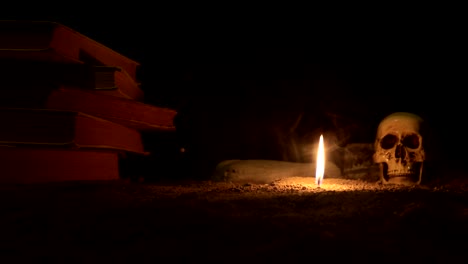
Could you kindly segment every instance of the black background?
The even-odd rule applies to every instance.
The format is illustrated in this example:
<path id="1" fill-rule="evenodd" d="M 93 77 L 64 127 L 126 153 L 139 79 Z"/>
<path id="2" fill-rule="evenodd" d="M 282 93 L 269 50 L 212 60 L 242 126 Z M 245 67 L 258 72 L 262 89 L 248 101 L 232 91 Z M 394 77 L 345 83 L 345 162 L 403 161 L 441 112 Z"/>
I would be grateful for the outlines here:
<path id="1" fill-rule="evenodd" d="M 196 6 L 124 5 L 98 9 L 93 5 L 71 4 L 56 6 L 54 11 L 45 6 L 31 6 L 21 9 L 3 10 L 2 19 L 48 20 L 61 23 L 141 63 L 138 77 L 146 96 L 146 103 L 176 109 L 179 114 L 176 120 L 177 135 L 144 134 L 145 141 L 155 160 L 180 159 L 179 148 L 184 147 L 187 151 L 184 155 L 195 164 L 205 163 L 199 169 L 204 173 L 221 160 L 255 158 L 298 161 L 304 161 L 308 158 L 288 151 L 292 143 L 306 148 L 321 133 L 328 135 L 338 144 L 343 146 L 349 143 L 372 142 L 379 121 L 391 112 L 407 111 L 420 115 L 428 126 L 427 146 L 428 158 L 433 163 L 443 160 L 455 164 L 465 159 L 462 149 L 467 145 L 463 134 L 465 111 L 464 91 L 466 86 L 461 36 L 459 16 L 440 10 L 433 12 L 403 7 L 398 13 L 377 9 L 372 12 L 357 13 L 332 9 L 325 15 L 318 8 L 285 10 L 279 7 L 274 11 L 266 7 Z M 290 129 L 298 116 L 302 116 L 301 122 L 291 133 Z M 140 164 L 146 170 L 153 170 Z"/>

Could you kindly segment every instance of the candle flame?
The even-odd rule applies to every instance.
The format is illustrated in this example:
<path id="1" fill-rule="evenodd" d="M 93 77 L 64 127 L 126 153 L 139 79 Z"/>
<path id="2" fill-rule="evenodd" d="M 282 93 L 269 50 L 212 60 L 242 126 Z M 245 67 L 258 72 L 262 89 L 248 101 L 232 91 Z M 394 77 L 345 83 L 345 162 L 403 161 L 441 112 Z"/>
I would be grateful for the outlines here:
<path id="1" fill-rule="evenodd" d="M 320 187 L 321 184 L 323 180 L 325 164 L 325 155 L 323 139 L 323 135 L 320 136 L 320 137 L 318 149 L 317 153 L 316 168 L 316 177 L 315 175 L 316 184 Z"/>

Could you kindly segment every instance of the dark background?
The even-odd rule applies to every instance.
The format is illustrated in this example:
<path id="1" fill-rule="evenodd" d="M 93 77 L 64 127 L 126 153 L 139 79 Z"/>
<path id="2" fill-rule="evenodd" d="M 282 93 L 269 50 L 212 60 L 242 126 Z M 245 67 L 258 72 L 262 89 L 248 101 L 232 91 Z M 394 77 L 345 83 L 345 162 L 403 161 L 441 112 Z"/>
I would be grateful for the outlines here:
<path id="1" fill-rule="evenodd" d="M 76 6 L 70 5 L 57 11 L 33 11 L 35 7 L 29 6 L 29 12 L 4 12 L 3 19 L 49 20 L 61 23 L 141 63 L 139 78 L 146 96 L 146 103 L 178 110 L 176 133 L 144 133 L 145 145 L 154 154 L 146 160 L 130 158 L 134 163 L 124 165 L 141 174 L 154 174 L 156 163 L 170 171 L 182 160 L 188 163 L 183 166 L 198 175 L 208 175 L 217 162 L 226 159 L 271 159 L 304 162 L 310 157 L 310 144 L 318 139 L 319 134 L 324 133 L 330 144 L 341 146 L 351 143 L 368 143 L 373 141 L 377 126 L 381 119 L 392 112 L 405 111 L 421 115 L 429 128 L 426 143 L 428 160 L 440 167 L 438 161 L 449 162 L 450 166 L 459 166 L 466 156 L 462 150 L 467 144 L 463 134 L 465 114 L 465 86 L 461 41 L 457 16 L 412 11 L 399 16 L 383 16 L 379 11 L 367 18 L 350 12 L 342 16 L 321 16 L 317 8 L 307 12 L 271 11 L 246 8 L 238 12 L 236 8 L 205 6 L 172 8 L 159 6 L 135 7 L 123 6 L 97 12 L 90 6 Z M 187 152 L 179 153 L 180 148 L 184 148 Z"/>
<path id="2" fill-rule="evenodd" d="M 190 176 L 207 177 L 217 161 L 234 158 L 256 158 L 303 161 L 322 132 L 329 146 L 373 141 L 378 123 L 390 112 L 407 111 L 422 115 L 429 128 L 426 144 L 428 159 L 426 171 L 445 177 L 466 162 L 465 107 L 465 24 L 457 13 L 466 9 L 452 6 L 445 10 L 440 2 L 431 8 L 427 2 L 416 6 L 385 2 L 380 7 L 371 2 L 363 6 L 334 6 L 327 10 L 311 6 L 288 9 L 279 5 L 273 11 L 270 3 L 260 7 L 194 3 L 196 8 L 177 1 L 171 8 L 154 1 L 142 2 L 59 2 L 49 5 L 44 1 L 20 2 L 11 10 L 5 2 L 0 9 L 0 19 L 28 19 L 57 21 L 141 63 L 140 78 L 148 103 L 178 110 L 177 133 L 144 133 L 145 146 L 153 153 L 148 158 L 130 157 L 122 163 L 124 174 L 149 178 Z M 212 259 L 220 262 L 297 260 L 307 257 L 330 259 L 336 256 L 372 263 L 378 258 L 394 262 L 419 263 L 423 260 L 445 263 L 460 262 L 466 248 L 467 222 L 466 180 L 437 188 L 382 188 L 372 184 L 376 191 L 357 185 L 355 191 L 326 191 L 300 185 L 274 185 L 160 184 L 76 184 L 3 187 L 0 193 L 0 250 L 2 258 L 22 259 L 68 259 L 79 260 L 103 258 L 121 260 L 161 260 L 164 256 L 174 260 Z M 188 149 L 184 154 L 177 151 L 182 147 Z"/>

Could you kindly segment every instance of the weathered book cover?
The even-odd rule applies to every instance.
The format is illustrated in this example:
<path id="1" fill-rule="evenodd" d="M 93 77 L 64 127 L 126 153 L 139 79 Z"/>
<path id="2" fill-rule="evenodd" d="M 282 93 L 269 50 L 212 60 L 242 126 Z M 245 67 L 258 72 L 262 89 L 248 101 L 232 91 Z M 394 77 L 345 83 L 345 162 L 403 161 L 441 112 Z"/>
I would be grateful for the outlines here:
<path id="1" fill-rule="evenodd" d="M 144 149 L 141 136 L 139 131 L 96 117 L 79 112 L 39 109 L 0 108 L 0 145 L 17 146 L 25 146 L 48 147 L 76 149 L 96 149 L 135 153 L 144 155 L 149 154 Z"/>
<path id="2" fill-rule="evenodd" d="M 141 64 L 96 41 L 62 24 L 50 21 L 0 20 L 0 58 L 46 61 L 50 62 L 69 63 L 88 64 L 106 66 L 113 66 L 121 68 L 128 73 L 133 80 L 137 81 L 137 70 Z"/>
<path id="3" fill-rule="evenodd" d="M 105 95 L 81 89 L 77 89 L 66 87 L 62 87 L 48 84 L 41 87 L 34 85 L 27 87 L 15 88 L 14 85 L 4 88 L 0 97 L 0 107 L 17 108 L 29 108 L 65 110 L 81 112 L 98 117 L 141 131 L 175 131 L 174 118 L 178 112 L 172 109 L 160 107 L 129 99 Z"/>
<path id="4" fill-rule="evenodd" d="M 111 66 L 99 66 L 80 64 L 59 64 L 47 62 L 40 62 L 16 60 L 0 60 L 0 74 L 3 85 L 0 90 L 9 89 L 14 85 L 14 89 L 25 90 L 25 92 L 35 86 L 62 85 L 74 88 L 87 90 L 102 94 L 116 96 L 139 101 L 143 101 L 144 95 L 139 83 L 136 83 L 122 68 Z"/>
<path id="5" fill-rule="evenodd" d="M 74 89 L 61 88 L 51 92 L 47 99 L 45 106 L 49 109 L 55 109 L 75 111 L 80 111 L 95 116 L 103 118 L 122 125 L 142 131 L 175 131 L 174 119 L 177 113 L 175 110 L 151 105 L 127 99 L 96 94 L 91 92 Z"/>
<path id="6" fill-rule="evenodd" d="M 53 182 L 76 181 L 116 180 L 120 179 L 119 168 L 119 157 L 117 152 L 113 151 L 91 150 L 74 150 L 68 149 L 46 148 L 10 147 L 0 146 L 0 184 L 27 184 Z"/>

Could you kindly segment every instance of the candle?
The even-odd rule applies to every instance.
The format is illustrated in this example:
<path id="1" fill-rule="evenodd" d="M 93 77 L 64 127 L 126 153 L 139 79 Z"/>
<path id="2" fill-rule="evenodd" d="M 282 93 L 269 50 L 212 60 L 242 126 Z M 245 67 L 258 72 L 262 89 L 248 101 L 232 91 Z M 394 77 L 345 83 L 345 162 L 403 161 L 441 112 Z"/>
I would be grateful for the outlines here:
<path id="1" fill-rule="evenodd" d="M 323 139 L 323 135 L 320 135 L 320 138 L 317 152 L 316 167 L 316 177 L 315 175 L 316 184 L 320 187 L 323 180 L 325 165 L 325 155 Z"/>

